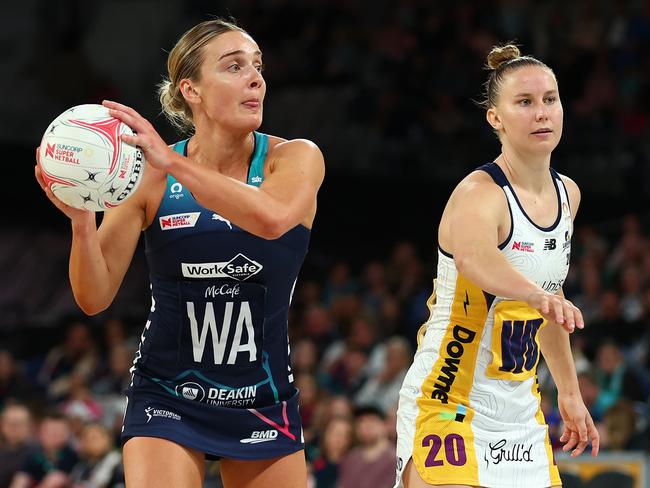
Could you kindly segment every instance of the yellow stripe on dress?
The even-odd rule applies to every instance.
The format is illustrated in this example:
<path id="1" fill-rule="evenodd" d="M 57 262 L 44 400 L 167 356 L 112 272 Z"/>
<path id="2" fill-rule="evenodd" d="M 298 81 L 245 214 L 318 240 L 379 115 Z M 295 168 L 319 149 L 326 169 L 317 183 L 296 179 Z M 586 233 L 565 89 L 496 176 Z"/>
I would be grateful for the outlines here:
<path id="1" fill-rule="evenodd" d="M 463 484 L 478 485 L 478 467 L 474 445 L 474 437 L 471 425 L 473 411 L 469 406 L 469 394 L 472 387 L 476 362 L 482 333 L 488 314 L 488 305 L 483 291 L 469 280 L 458 274 L 448 325 L 438 351 L 438 357 L 431 371 L 422 384 L 422 393 L 417 400 L 419 412 L 416 422 L 416 431 L 414 439 L 413 461 L 422 479 L 429 484 Z"/>
<path id="2" fill-rule="evenodd" d="M 558 468 L 554 461 L 554 455 L 550 441 L 549 428 L 545 421 L 545 417 L 541 408 L 541 395 L 539 389 L 537 376 L 536 376 L 531 389 L 532 394 L 537 398 L 539 406 L 535 417 L 539 425 L 546 425 L 545 443 L 544 441 L 548 462 L 550 482 L 550 486 L 561 486 L 562 484 Z"/>

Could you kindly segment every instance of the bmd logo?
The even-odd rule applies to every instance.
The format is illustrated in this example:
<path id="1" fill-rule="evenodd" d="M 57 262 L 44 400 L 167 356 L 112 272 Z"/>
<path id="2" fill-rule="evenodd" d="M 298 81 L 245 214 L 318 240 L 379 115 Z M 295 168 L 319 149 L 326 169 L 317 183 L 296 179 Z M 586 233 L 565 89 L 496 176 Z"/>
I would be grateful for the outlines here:
<path id="1" fill-rule="evenodd" d="M 264 442 L 275 441 L 278 436 L 278 431 L 274 429 L 273 430 L 259 431 L 253 431 L 251 437 L 249 438 L 240 439 L 240 443 L 247 443 L 254 444 Z"/>

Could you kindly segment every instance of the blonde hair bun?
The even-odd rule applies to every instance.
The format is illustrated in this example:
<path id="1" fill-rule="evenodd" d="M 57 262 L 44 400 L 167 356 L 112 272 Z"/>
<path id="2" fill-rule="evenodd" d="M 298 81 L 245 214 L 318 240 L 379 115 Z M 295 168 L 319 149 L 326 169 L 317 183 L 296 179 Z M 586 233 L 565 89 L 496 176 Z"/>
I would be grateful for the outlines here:
<path id="1" fill-rule="evenodd" d="M 517 58 L 521 57 L 521 53 L 518 47 L 513 44 L 508 44 L 503 46 L 494 46 L 487 57 L 487 64 L 490 69 L 495 70 L 499 68 L 503 64 Z"/>

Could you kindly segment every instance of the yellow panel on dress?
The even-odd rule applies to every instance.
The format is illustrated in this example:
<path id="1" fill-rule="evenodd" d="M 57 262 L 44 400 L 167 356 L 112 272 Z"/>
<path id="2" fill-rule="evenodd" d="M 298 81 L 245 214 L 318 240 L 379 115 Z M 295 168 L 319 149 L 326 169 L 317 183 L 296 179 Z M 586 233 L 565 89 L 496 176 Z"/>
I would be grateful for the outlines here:
<path id="1" fill-rule="evenodd" d="M 478 467 L 471 424 L 474 411 L 469 406 L 469 393 L 472 387 L 474 372 L 482 334 L 488 314 L 488 306 L 483 290 L 461 275 L 458 274 L 449 322 L 438 351 L 438 357 L 431 371 L 422 384 L 422 393 L 417 400 L 419 411 L 414 439 L 413 461 L 422 479 L 429 484 L 478 484 Z"/>
<path id="2" fill-rule="evenodd" d="M 494 323 L 492 335 L 492 347 L 493 359 L 486 371 L 487 376 L 494 379 L 505 380 L 524 381 L 534 376 L 540 355 L 539 348 L 538 332 L 546 325 L 546 321 L 541 315 L 539 311 L 520 301 L 503 300 L 494 307 Z"/>

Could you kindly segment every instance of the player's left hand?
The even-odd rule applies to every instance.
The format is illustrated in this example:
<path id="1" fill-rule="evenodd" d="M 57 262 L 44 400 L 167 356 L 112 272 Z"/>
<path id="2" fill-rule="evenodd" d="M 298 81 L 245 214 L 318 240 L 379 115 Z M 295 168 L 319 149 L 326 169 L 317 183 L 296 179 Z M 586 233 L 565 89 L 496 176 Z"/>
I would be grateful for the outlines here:
<path id="1" fill-rule="evenodd" d="M 130 107 L 113 101 L 103 100 L 102 105 L 109 109 L 109 114 L 118 119 L 130 127 L 137 134 L 132 136 L 128 135 L 122 135 L 121 138 L 125 143 L 140 147 L 144 153 L 147 162 L 158 169 L 165 170 L 170 166 L 174 153 L 172 149 L 166 144 L 149 121 L 144 118 L 136 111 Z"/>
<path id="2" fill-rule="evenodd" d="M 562 451 L 567 452 L 571 450 L 571 457 L 577 457 L 582 453 L 591 441 L 591 453 L 592 457 L 597 456 L 599 449 L 599 434 L 590 414 L 579 393 L 572 394 L 558 394 L 558 405 L 561 416 L 564 422 L 564 430 L 560 438 L 560 442 L 565 443 Z"/>

